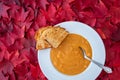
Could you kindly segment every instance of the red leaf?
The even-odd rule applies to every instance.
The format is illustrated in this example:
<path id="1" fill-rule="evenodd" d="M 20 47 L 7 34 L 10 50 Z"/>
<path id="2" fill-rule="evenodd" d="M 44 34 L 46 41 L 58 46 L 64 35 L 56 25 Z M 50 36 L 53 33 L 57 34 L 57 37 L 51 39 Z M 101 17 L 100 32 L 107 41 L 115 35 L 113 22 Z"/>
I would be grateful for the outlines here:
<path id="1" fill-rule="evenodd" d="M 112 24 L 108 21 L 103 19 L 97 19 L 96 27 L 101 29 L 104 34 L 106 37 L 107 38 L 111 38 L 113 33 L 117 30 L 117 26 L 116 26 Z M 99 22 L 98 23 L 98 21 L 99 21 Z M 102 25 L 103 24 L 105 25 Z"/>
<path id="2" fill-rule="evenodd" d="M 20 38 L 22 39 L 17 39 L 14 44 L 8 47 L 8 51 L 11 52 L 17 50 L 21 50 L 25 48 L 35 47 L 35 41 L 32 39 Z"/>
<path id="3" fill-rule="evenodd" d="M 7 77 L 5 76 L 4 75 L 0 70 L 0 80 L 8 80 L 8 75 Z"/>
<path id="4" fill-rule="evenodd" d="M 120 14 L 119 16 L 120 12 L 120 8 L 118 7 L 111 7 L 110 11 L 109 14 L 110 12 L 112 19 L 111 17 L 111 21 L 115 24 L 120 23 Z"/>
<path id="5" fill-rule="evenodd" d="M 25 21 L 25 22 L 29 22 L 33 20 L 34 20 L 35 15 L 34 14 L 34 9 L 33 9 L 29 7 L 27 9 L 29 13 Z"/>
<path id="6" fill-rule="evenodd" d="M 14 18 L 15 20 L 24 22 L 27 17 L 29 12 L 28 11 L 24 12 L 26 11 L 22 8 L 20 8 L 19 11 L 16 12 Z"/>
<path id="7" fill-rule="evenodd" d="M 26 61 L 27 63 L 28 59 L 26 59 L 26 58 L 21 56 L 19 51 L 17 50 L 13 51 L 10 53 L 10 58 L 9 59 L 15 68 L 18 64 L 19 65 L 24 62 Z"/>
<path id="8" fill-rule="evenodd" d="M 7 78 L 5 80 L 8 78 L 11 80 L 15 80 L 15 76 L 13 70 L 14 67 L 13 66 L 11 62 L 7 60 L 2 60 L 4 61 L 0 62 L 0 75 L 2 71 L 3 76 L 4 75 L 3 79 L 0 80 L 3 80 L 4 78 L 5 77 Z"/>
<path id="9" fill-rule="evenodd" d="M 111 7 L 111 5 L 112 7 L 114 2 L 116 6 L 117 2 L 115 2 L 120 0 L 102 0 L 102 1 L 106 6 L 109 10 Z"/>
<path id="10" fill-rule="evenodd" d="M 107 54 L 106 54 L 106 62 L 109 63 L 109 65 L 114 67 L 114 65 L 112 64 L 117 63 L 117 62 L 114 61 L 118 61 L 120 57 L 120 54 L 119 53 L 120 53 L 120 42 L 117 42 L 117 43 L 112 43 L 111 45 L 109 45 L 109 48 L 107 48 Z M 112 45 L 112 47 L 110 47 Z M 107 47 L 108 47 L 108 46 Z"/>
<path id="11" fill-rule="evenodd" d="M 93 6 L 99 1 L 95 0 L 75 0 L 74 7 L 73 9 L 78 12 L 88 8 L 93 8 Z"/>
<path id="12" fill-rule="evenodd" d="M 48 80 L 46 78 L 41 71 L 39 65 L 37 64 L 38 65 L 34 65 L 30 64 L 30 68 L 32 76 L 36 79 L 41 80 L 41 79 L 44 80 Z"/>
<path id="13" fill-rule="evenodd" d="M 98 32 L 102 39 L 106 39 L 106 37 L 102 30 L 100 29 L 96 29 L 97 33 Z"/>
<path id="14" fill-rule="evenodd" d="M 68 1 L 64 1 L 60 8 L 58 10 L 56 17 L 57 22 L 56 23 L 63 21 L 72 20 L 73 20 L 77 17 L 76 16 L 73 10 L 72 10 L 70 5 Z M 62 17 L 61 18 L 61 16 L 62 16 Z"/>
<path id="15" fill-rule="evenodd" d="M 96 16 L 97 17 L 104 17 L 107 13 L 108 11 L 105 5 L 102 1 L 103 0 L 99 0 L 99 3 L 95 5 L 93 9 Z"/>
<path id="16" fill-rule="evenodd" d="M 10 53 L 6 50 L 4 54 L 5 54 L 4 57 L 4 59 L 9 60 L 10 58 Z"/>
<path id="17" fill-rule="evenodd" d="M 33 28 L 30 28 L 27 32 L 27 38 L 32 39 L 34 39 L 35 32 Z"/>
<path id="18" fill-rule="evenodd" d="M 55 5 L 57 9 L 60 7 L 63 1 L 64 0 L 54 0 L 53 4 Z"/>
<path id="19" fill-rule="evenodd" d="M 37 25 L 34 21 L 31 25 L 31 29 L 32 27 L 35 31 L 39 29 L 38 23 Z"/>
<path id="20" fill-rule="evenodd" d="M 12 73 L 13 69 L 13 66 L 11 62 L 7 60 L 2 60 L 4 61 L 0 62 L 1 66 L 0 64 L 0 71 L 3 71 L 4 74 L 11 73 Z"/>
<path id="21" fill-rule="evenodd" d="M 11 5 L 11 9 L 9 11 L 10 17 L 13 18 L 15 23 L 17 24 L 19 22 L 24 22 L 26 19 L 29 13 L 29 11 L 25 11 L 24 8 L 23 8 L 19 6 L 14 4 L 15 5 Z"/>
<path id="22" fill-rule="evenodd" d="M 114 4 L 114 6 L 119 7 L 120 7 L 120 0 L 117 0 L 113 2 Z"/>
<path id="23" fill-rule="evenodd" d="M 120 63 L 119 65 L 120 59 L 115 59 L 112 63 L 113 66 L 116 67 L 120 67 Z"/>
<path id="24" fill-rule="evenodd" d="M 65 20 L 74 20 L 75 16 L 76 16 L 72 9 L 71 8 L 70 4 L 66 1 L 64 2 L 63 3 L 62 7 L 64 12 L 63 15 L 64 19 L 65 17 Z"/>
<path id="25" fill-rule="evenodd" d="M 23 29 L 24 32 L 26 32 L 30 27 L 32 23 L 31 21 L 26 21 L 24 22 L 17 22 L 17 25 L 21 27 L 21 29 Z M 23 31 L 21 31 L 21 32 L 22 32 Z"/>
<path id="26" fill-rule="evenodd" d="M 71 3 L 76 0 L 68 0 L 69 3 Z"/>
<path id="27" fill-rule="evenodd" d="M 111 24 L 109 23 L 111 22 L 104 22 L 104 26 L 101 28 L 104 33 L 106 36 L 106 38 L 111 38 L 113 32 L 116 31 L 116 26 L 114 26 Z"/>
<path id="28" fill-rule="evenodd" d="M 29 62 L 29 60 L 27 56 L 26 56 L 29 52 L 30 54 L 30 49 L 29 48 L 25 48 L 21 50 L 20 51 L 20 55 L 21 53 L 20 58 L 21 59 L 25 59 L 26 62 Z"/>
<path id="29" fill-rule="evenodd" d="M 34 27 L 33 25 L 34 29 L 36 25 L 36 29 L 34 30 L 36 30 L 41 27 L 46 25 L 46 18 L 45 17 L 46 13 L 43 12 L 45 11 L 39 10 L 37 17 L 35 21 L 35 25 L 33 22 Z"/>
<path id="30" fill-rule="evenodd" d="M 18 65 L 14 68 L 15 72 L 16 76 L 17 74 L 17 79 L 20 80 L 25 80 L 26 76 L 29 71 L 28 67 L 29 69 L 29 64 L 24 62 L 25 63 L 20 63 L 22 64 Z"/>
<path id="31" fill-rule="evenodd" d="M 14 51 L 9 54 L 11 55 L 9 60 L 11 61 L 14 66 L 15 68 L 17 64 L 20 64 L 15 62 L 18 62 L 19 54 L 18 50 L 16 51 Z"/>
<path id="32" fill-rule="evenodd" d="M 113 32 L 112 36 L 112 40 L 116 41 L 120 41 L 120 27 L 118 27 L 118 29 L 114 32 Z"/>
<path id="33" fill-rule="evenodd" d="M 34 48 L 30 48 L 30 53 L 27 55 L 26 55 L 29 59 L 31 64 L 36 64 L 38 62 L 37 59 L 37 52 Z"/>
<path id="34" fill-rule="evenodd" d="M 5 35 L 7 31 L 7 27 L 5 23 L 4 24 L 2 20 L 0 23 L 1 24 L 0 27 L 0 36 L 4 36 Z"/>
<path id="35" fill-rule="evenodd" d="M 30 48 L 33 44 L 32 45 L 32 41 L 33 40 L 24 38 L 22 39 L 22 43 L 25 49 L 26 48 Z"/>
<path id="36" fill-rule="evenodd" d="M 80 21 L 81 21 L 91 26 L 92 27 L 94 27 L 96 23 L 96 17 L 95 19 L 94 15 L 92 11 L 83 11 L 85 12 L 80 12 L 78 16 L 79 16 Z"/>
<path id="37" fill-rule="evenodd" d="M 12 33 L 14 33 L 17 37 L 18 38 L 23 38 L 24 36 L 25 26 L 20 27 L 16 25 L 14 25 L 14 29 Z"/>
<path id="38" fill-rule="evenodd" d="M 38 7 L 40 7 L 44 10 L 46 10 L 46 7 L 48 6 L 45 6 L 49 4 L 47 0 L 37 0 Z"/>
<path id="39" fill-rule="evenodd" d="M 30 62 L 32 64 L 36 65 L 37 61 L 37 54 L 35 49 L 33 48 L 27 48 L 29 49 L 25 49 L 21 50 L 21 56 L 26 57 Z"/>
<path id="40" fill-rule="evenodd" d="M 10 7 L 7 6 L 1 2 L 0 3 L 0 18 L 1 16 L 4 17 L 8 18 L 8 14 L 7 11 Z"/>
<path id="41" fill-rule="evenodd" d="M 19 8 L 21 7 L 15 4 L 11 4 L 13 5 L 10 5 L 10 8 L 8 12 L 9 12 L 10 19 L 11 18 L 16 18 L 15 15 L 17 12 L 17 10 L 21 9 Z"/>
<path id="42" fill-rule="evenodd" d="M 119 73 L 120 75 L 120 67 L 117 67 L 116 69 L 115 67 L 111 75 L 108 75 L 109 79 L 114 80 L 119 80 L 120 78 Z"/>
<path id="43" fill-rule="evenodd" d="M 36 66 L 35 66 L 31 64 L 30 65 L 30 69 L 33 77 L 36 79 L 39 77 L 40 73 L 40 69 L 38 65 Z"/>
<path id="44" fill-rule="evenodd" d="M 26 4 L 24 5 L 28 8 L 30 5 L 34 10 L 36 6 L 35 0 L 24 0 L 24 4 L 22 5 Z"/>
<path id="45" fill-rule="evenodd" d="M 13 44 L 15 40 L 15 36 L 12 35 L 12 33 L 7 33 L 2 37 L 0 37 L 0 40 L 6 45 L 4 46 L 8 46 L 7 47 Z"/>
<path id="46" fill-rule="evenodd" d="M 0 41 L 0 62 L 3 60 L 4 54 L 6 50 L 6 48 L 4 44 Z"/>
<path id="47" fill-rule="evenodd" d="M 47 15 L 52 23 L 52 21 L 53 21 L 56 15 L 55 16 L 56 10 L 56 9 L 54 5 L 52 4 L 51 3 L 48 9 L 46 17 Z M 52 11 L 52 12 L 51 13 L 51 11 Z"/>
<path id="48" fill-rule="evenodd" d="M 22 50 L 20 49 L 24 48 L 23 41 L 23 39 L 17 39 L 14 44 L 8 47 L 8 51 L 11 53 L 13 51 L 18 50 Z"/>
<path id="49" fill-rule="evenodd" d="M 0 0 L 1 1 L 5 4 L 7 5 L 11 5 L 15 4 L 15 1 L 11 0 Z M 17 1 L 18 0 L 16 0 L 16 1 Z"/>

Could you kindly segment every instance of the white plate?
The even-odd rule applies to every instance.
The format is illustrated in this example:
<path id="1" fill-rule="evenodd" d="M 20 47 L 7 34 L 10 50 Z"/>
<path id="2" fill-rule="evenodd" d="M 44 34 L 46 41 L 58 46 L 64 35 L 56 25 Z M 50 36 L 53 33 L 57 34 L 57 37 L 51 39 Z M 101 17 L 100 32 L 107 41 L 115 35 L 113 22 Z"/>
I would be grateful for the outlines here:
<path id="1" fill-rule="evenodd" d="M 48 79 L 49 80 L 95 80 L 99 74 L 100 74 L 102 69 L 98 67 L 98 66 L 93 63 L 90 63 L 90 64 L 87 69 L 83 72 L 77 75 L 71 76 L 63 74 L 57 71 L 52 64 L 50 58 L 50 49 L 46 49 L 42 50 L 39 50 L 38 53 L 38 61 L 42 71 L 44 74 Z M 70 21 L 66 22 L 63 22 L 56 25 L 59 25 L 67 30 L 71 33 L 73 33 L 81 35 L 86 38 L 89 42 L 92 48 L 92 59 L 94 59 L 96 61 L 101 62 L 99 63 L 104 64 L 105 62 L 105 50 L 104 45 L 100 37 L 95 30 L 94 30 L 87 25 L 86 24 L 74 21 Z"/>

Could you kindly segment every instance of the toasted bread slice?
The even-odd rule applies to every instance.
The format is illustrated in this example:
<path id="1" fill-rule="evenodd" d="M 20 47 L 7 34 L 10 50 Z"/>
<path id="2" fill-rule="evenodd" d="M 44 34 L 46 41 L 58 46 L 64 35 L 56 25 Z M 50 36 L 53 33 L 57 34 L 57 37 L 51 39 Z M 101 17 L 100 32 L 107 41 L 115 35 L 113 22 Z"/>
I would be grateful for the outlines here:
<path id="1" fill-rule="evenodd" d="M 36 42 L 36 49 L 39 50 L 47 48 L 50 48 L 51 46 L 47 41 L 40 39 L 40 40 Z"/>
<path id="2" fill-rule="evenodd" d="M 48 26 L 49 27 L 45 27 L 38 30 L 35 35 L 36 45 L 36 49 L 43 49 L 53 47 L 53 48 L 57 48 L 69 33 L 68 34 L 68 30 L 67 32 L 64 28 L 58 27 L 60 26 L 56 27 Z"/>
<path id="3" fill-rule="evenodd" d="M 41 37 L 42 33 L 47 29 L 52 27 L 53 26 L 50 26 L 41 28 L 37 31 L 36 31 L 35 35 L 36 45 L 36 49 L 40 50 L 38 49 L 42 50 L 40 49 L 50 48 L 51 46 L 47 41 L 42 38 Z"/>
<path id="4" fill-rule="evenodd" d="M 40 40 L 42 34 L 46 29 L 51 28 L 53 27 L 51 26 L 46 26 L 48 27 L 44 27 L 37 30 L 35 34 L 35 37 L 34 37 L 36 41 Z"/>
<path id="5" fill-rule="evenodd" d="M 53 27 L 55 28 L 50 28 L 44 31 L 41 36 L 46 40 L 53 46 L 51 47 L 57 48 L 65 38 L 68 34 L 68 33 L 64 28 L 58 27 Z"/>

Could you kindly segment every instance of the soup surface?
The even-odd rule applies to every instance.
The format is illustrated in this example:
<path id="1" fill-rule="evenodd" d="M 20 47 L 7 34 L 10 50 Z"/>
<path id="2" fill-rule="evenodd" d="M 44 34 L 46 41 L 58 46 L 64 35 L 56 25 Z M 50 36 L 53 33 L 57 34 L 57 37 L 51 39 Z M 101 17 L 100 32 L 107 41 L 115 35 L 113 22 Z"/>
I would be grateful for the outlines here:
<path id="1" fill-rule="evenodd" d="M 79 48 L 79 46 L 80 46 L 85 49 L 87 56 L 89 56 L 91 59 L 92 55 L 92 50 L 90 45 L 88 41 L 83 37 L 79 35 L 75 34 L 69 34 L 60 45 L 58 48 L 53 48 L 51 49 L 51 53 L 50 55 L 52 63 L 57 70 L 65 74 L 69 75 L 73 75 L 78 74 L 82 72 L 89 66 L 90 63 L 91 62 L 83 58 L 83 56 L 82 52 Z"/>

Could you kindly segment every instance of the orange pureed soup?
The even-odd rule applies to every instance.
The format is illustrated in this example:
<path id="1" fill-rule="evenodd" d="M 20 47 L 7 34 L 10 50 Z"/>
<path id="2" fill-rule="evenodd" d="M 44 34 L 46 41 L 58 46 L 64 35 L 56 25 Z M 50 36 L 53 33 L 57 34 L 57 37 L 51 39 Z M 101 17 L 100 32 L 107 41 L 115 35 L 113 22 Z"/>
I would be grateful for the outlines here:
<path id="1" fill-rule="evenodd" d="M 88 41 L 83 37 L 79 35 L 75 34 L 69 34 L 60 45 L 58 48 L 53 48 L 51 49 L 51 53 L 50 55 L 52 63 L 57 70 L 65 74 L 69 75 L 73 75 L 78 74 L 82 72 L 89 66 L 90 63 L 91 62 L 83 58 L 83 56 L 82 52 L 79 48 L 79 46 L 80 46 L 85 49 L 87 56 L 89 56 L 91 59 L 92 55 L 92 50 L 90 45 Z"/>

